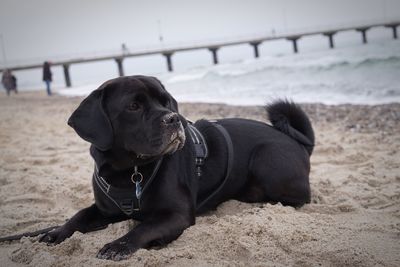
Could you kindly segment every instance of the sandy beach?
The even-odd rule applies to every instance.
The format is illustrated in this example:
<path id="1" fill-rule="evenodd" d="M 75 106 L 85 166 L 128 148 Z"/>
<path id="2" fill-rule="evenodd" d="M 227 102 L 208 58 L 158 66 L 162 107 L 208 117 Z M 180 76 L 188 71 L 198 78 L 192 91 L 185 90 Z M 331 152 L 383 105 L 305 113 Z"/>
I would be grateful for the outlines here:
<path id="1" fill-rule="evenodd" d="M 87 234 L 76 233 L 59 246 L 48 246 L 38 242 L 38 238 L 24 238 L 20 241 L 0 243 L 0 266 L 343 266 L 400 266 L 400 104 L 392 104 L 372 106 L 301 104 L 311 118 L 316 136 L 316 147 L 311 158 L 312 166 L 310 178 L 312 190 L 312 202 L 299 209 L 262 203 L 252 204 L 229 201 L 220 205 L 217 210 L 197 218 L 196 224 L 188 229 L 175 241 L 165 247 L 139 250 L 128 261 L 114 262 L 98 259 L 94 256 L 103 245 L 121 236 L 134 226 L 136 222 L 124 222 L 110 225 L 107 229 Z M 93 162 L 88 153 L 89 144 L 80 139 L 66 123 L 69 116 L 83 98 L 47 97 L 44 92 L 24 93 L 7 98 L 5 92 L 0 93 L 0 236 L 10 235 L 61 224 L 78 210 L 90 205 L 93 201 L 91 182 Z M 180 104 L 180 112 L 191 120 L 206 118 L 241 117 L 264 121 L 266 116 L 262 108 L 257 106 L 245 107 L 214 104 Z"/>

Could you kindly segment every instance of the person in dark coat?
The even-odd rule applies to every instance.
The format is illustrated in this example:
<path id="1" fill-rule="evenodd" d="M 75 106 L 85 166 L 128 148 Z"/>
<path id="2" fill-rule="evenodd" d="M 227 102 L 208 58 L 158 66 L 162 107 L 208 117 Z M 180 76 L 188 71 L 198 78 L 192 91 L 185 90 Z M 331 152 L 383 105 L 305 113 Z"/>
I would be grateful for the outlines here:
<path id="1" fill-rule="evenodd" d="M 12 74 L 10 70 L 6 69 L 3 72 L 2 79 L 2 81 L 1 79 L 3 85 L 6 90 L 8 96 L 10 95 L 10 91 L 15 91 L 16 95 L 18 93 L 17 88 L 17 81 L 16 77 Z"/>
<path id="2" fill-rule="evenodd" d="M 47 61 L 45 61 L 43 65 L 43 81 L 46 83 L 46 87 L 47 93 L 50 97 L 51 93 L 52 95 L 50 86 L 52 81 L 52 73 L 50 69 L 50 63 Z"/>

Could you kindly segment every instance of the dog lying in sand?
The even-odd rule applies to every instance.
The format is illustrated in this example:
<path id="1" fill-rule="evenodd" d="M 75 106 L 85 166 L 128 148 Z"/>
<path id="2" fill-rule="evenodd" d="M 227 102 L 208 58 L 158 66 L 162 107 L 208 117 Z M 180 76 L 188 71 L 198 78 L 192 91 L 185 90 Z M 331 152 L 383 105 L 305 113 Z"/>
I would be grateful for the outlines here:
<path id="1" fill-rule="evenodd" d="M 300 206 L 310 201 L 309 173 L 310 169 L 310 158 L 314 143 L 314 133 L 308 117 L 296 104 L 285 101 L 278 101 L 266 107 L 272 126 L 262 122 L 236 118 L 213 121 L 199 120 L 193 124 L 179 114 L 177 102 L 156 78 L 144 76 L 130 76 L 117 78 L 106 82 L 88 96 L 73 113 L 68 122 L 81 138 L 91 143 L 90 153 L 95 162 L 93 177 L 94 204 L 80 211 L 62 226 L 42 236 L 40 241 L 52 244 L 60 243 L 77 231 L 84 233 L 105 228 L 108 224 L 130 219 L 139 220 L 139 224 L 125 235 L 106 245 L 98 252 L 97 257 L 103 259 L 119 260 L 127 258 L 138 249 L 168 243 L 178 238 L 184 230 L 194 224 L 196 215 L 210 210 L 226 200 L 233 199 L 248 202 L 280 202 L 285 205 Z"/>

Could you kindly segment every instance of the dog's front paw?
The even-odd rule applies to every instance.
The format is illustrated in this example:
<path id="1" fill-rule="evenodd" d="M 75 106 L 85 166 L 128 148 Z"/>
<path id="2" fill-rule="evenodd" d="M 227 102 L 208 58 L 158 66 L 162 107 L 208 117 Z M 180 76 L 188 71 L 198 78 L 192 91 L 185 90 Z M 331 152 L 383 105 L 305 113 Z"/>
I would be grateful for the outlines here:
<path id="1" fill-rule="evenodd" d="M 97 258 L 118 261 L 126 259 L 134 252 L 137 250 L 131 245 L 130 246 L 128 242 L 121 240 L 117 240 L 115 241 L 107 244 L 98 252 L 97 257 Z"/>
<path id="2" fill-rule="evenodd" d="M 47 245 L 54 244 L 58 244 L 62 242 L 73 234 L 73 231 L 70 231 L 68 230 L 64 227 L 59 227 L 43 235 L 39 240 L 39 242 L 43 242 L 49 244 Z"/>

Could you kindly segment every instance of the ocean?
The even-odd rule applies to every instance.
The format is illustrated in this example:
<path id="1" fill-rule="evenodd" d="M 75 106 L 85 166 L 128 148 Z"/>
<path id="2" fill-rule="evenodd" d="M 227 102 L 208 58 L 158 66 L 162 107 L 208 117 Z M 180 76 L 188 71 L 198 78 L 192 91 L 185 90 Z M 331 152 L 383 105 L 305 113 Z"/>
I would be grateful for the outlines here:
<path id="1" fill-rule="evenodd" d="M 394 102 L 400 102 L 400 41 L 385 39 L 364 45 L 359 43 L 330 49 L 307 49 L 297 54 L 292 53 L 290 45 L 286 52 L 278 52 L 268 55 L 262 55 L 257 59 L 252 58 L 252 49 L 246 48 L 249 52 L 246 59 L 236 59 L 230 62 L 223 62 L 217 65 L 205 64 L 196 67 L 196 56 L 191 63 L 191 67 L 179 69 L 171 74 L 163 70 L 165 62 L 161 62 L 161 68 L 152 71 L 151 67 L 147 66 L 147 70 L 144 74 L 156 76 L 161 80 L 169 92 L 180 102 L 198 102 L 223 103 L 237 105 L 262 105 L 278 98 L 286 98 L 301 103 L 348 104 L 380 104 Z M 60 69 L 55 71 L 55 75 L 60 78 L 54 84 L 56 93 L 67 96 L 78 96 L 87 95 L 105 80 L 116 76 L 116 67 L 114 62 L 107 62 L 107 67 L 101 68 L 104 76 L 84 75 L 79 78 L 78 66 L 74 71 L 73 78 L 74 87 L 68 88 L 63 87 L 63 77 Z M 26 90 L 38 89 L 44 85 L 29 84 L 23 84 Z M 200 56 L 210 61 L 210 53 L 205 53 Z M 136 71 L 129 74 L 143 74 Z M 86 81 L 83 76 L 91 78 Z M 146 62 L 144 57 L 141 61 Z M 154 57 L 149 59 L 154 61 Z"/>
<path id="2" fill-rule="evenodd" d="M 188 102 L 218 102 L 239 105 L 261 105 L 273 99 L 280 98 L 288 98 L 297 102 L 308 103 L 318 102 L 328 104 L 378 104 L 394 102 L 400 102 L 400 41 L 386 41 L 367 45 L 314 52 L 263 57 L 257 60 L 252 59 L 234 63 L 193 70 L 178 74 L 162 76 L 162 80 L 170 91 L 179 101 Z"/>

